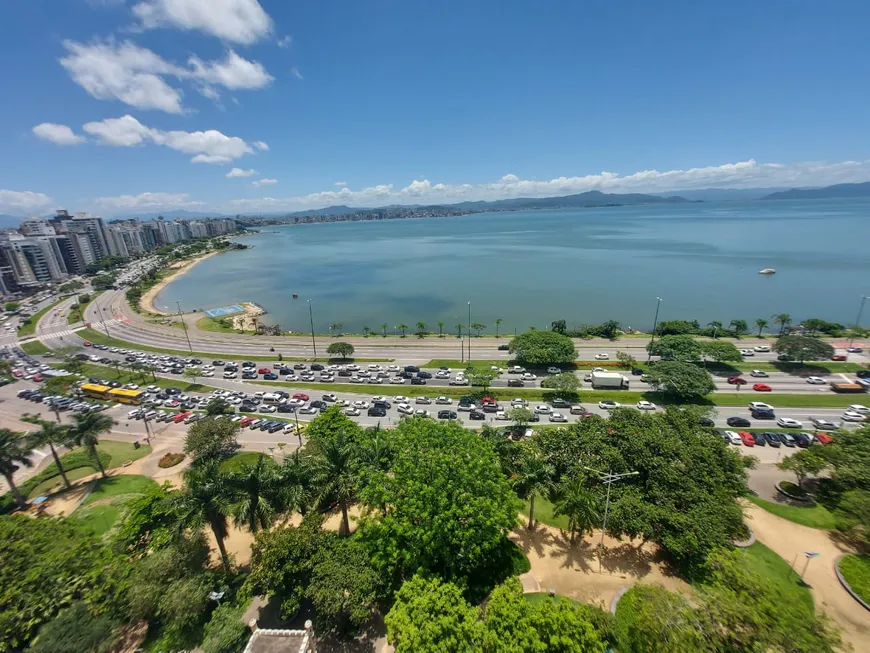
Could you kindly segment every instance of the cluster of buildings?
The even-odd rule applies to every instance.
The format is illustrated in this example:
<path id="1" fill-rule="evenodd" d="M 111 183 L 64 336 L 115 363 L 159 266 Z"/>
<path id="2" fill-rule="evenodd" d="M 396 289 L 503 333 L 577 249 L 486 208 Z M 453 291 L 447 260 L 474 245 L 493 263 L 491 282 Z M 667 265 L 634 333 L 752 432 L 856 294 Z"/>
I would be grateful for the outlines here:
<path id="1" fill-rule="evenodd" d="M 18 229 L 0 232 L 0 291 L 4 295 L 26 293 L 46 284 L 62 281 L 69 277 L 84 274 L 87 266 L 107 257 L 128 258 L 143 254 L 162 246 L 197 238 L 218 236 L 234 233 L 238 228 L 235 219 L 179 220 L 166 220 L 160 217 L 155 220 L 142 221 L 134 219 L 106 223 L 100 218 L 83 213 L 72 215 L 67 210 L 59 210 L 55 217 L 45 220 L 36 218 L 23 220 Z"/>

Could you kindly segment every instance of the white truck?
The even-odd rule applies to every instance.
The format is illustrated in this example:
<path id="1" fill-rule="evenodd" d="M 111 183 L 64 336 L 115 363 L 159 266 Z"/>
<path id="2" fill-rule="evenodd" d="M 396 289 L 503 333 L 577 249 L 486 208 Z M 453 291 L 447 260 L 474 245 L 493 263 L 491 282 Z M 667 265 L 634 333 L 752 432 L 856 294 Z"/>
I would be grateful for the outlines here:
<path id="1" fill-rule="evenodd" d="M 630 382 L 628 378 L 616 372 L 598 371 L 591 372 L 591 384 L 594 389 L 621 389 L 628 390 Z"/>

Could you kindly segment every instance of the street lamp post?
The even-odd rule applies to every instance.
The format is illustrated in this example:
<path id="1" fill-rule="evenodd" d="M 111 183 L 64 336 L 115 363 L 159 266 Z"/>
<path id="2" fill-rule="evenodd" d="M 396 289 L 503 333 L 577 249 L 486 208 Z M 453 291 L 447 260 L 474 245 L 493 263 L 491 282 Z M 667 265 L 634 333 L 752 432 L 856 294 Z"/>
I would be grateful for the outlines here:
<path id="1" fill-rule="evenodd" d="M 607 487 L 605 511 L 604 515 L 600 542 L 599 547 L 599 573 L 602 573 L 602 558 L 604 546 L 603 542 L 604 538 L 609 510 L 610 493 L 612 484 L 625 478 L 638 475 L 638 471 L 627 472 L 619 474 L 614 474 L 610 472 L 605 473 L 588 467 L 583 468 L 597 474 L 599 478 Z"/>
<path id="2" fill-rule="evenodd" d="M 299 441 L 299 446 L 301 449 L 302 445 L 301 430 L 299 423 L 298 416 L 298 405 L 297 408 L 294 412 L 294 416 L 296 424 L 296 430 Z"/>
<path id="3" fill-rule="evenodd" d="M 111 337 L 109 333 L 107 322 L 107 319 L 105 313 L 105 307 L 104 307 L 100 309 L 102 313 L 103 323 L 104 329 L 108 338 L 110 338 Z"/>
<path id="4" fill-rule="evenodd" d="M 862 296 L 860 305 L 855 324 L 856 328 L 860 328 L 860 322 L 863 312 L 865 302 L 868 297 L 866 296 Z M 854 340 L 854 330 L 853 335 L 850 340 L 849 347 L 851 348 L 853 344 Z"/>
<path id="5" fill-rule="evenodd" d="M 313 348 L 314 356 L 315 361 L 317 357 L 315 336 L 314 330 L 313 317 L 311 299 L 307 299 L 310 320 L 312 343 Z"/>
<path id="6" fill-rule="evenodd" d="M 648 358 L 647 362 L 649 363 L 651 358 L 651 352 L 655 337 L 660 305 L 663 299 L 657 296 L 657 305 L 655 313 L 653 329 L 651 339 L 649 345 Z"/>
<path id="7" fill-rule="evenodd" d="M 183 313 L 181 308 L 180 301 L 176 302 L 178 309 L 178 314 L 181 321 L 186 338 L 189 347 L 189 351 L 193 354 L 193 351 L 188 331 L 185 320 L 184 321 Z"/>
<path id="8" fill-rule="evenodd" d="M 471 360 L 471 303 L 469 300 L 468 305 L 468 362 L 470 366 Z"/>

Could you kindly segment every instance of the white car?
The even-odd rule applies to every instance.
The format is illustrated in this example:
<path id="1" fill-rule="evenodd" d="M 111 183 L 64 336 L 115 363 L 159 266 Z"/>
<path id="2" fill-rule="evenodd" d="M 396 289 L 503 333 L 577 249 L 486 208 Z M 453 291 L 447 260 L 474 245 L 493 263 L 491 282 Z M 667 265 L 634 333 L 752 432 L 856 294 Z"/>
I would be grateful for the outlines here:
<path id="1" fill-rule="evenodd" d="M 515 397 L 511 400 L 511 404 L 514 408 L 519 407 L 521 408 L 530 403 L 521 397 Z"/>
<path id="2" fill-rule="evenodd" d="M 753 370 L 749 373 L 751 377 L 760 378 L 768 378 L 769 376 L 770 375 L 766 372 L 761 370 Z"/>
<path id="3" fill-rule="evenodd" d="M 609 410 L 621 407 L 620 403 L 609 400 L 603 400 L 598 403 L 598 407 L 605 410 Z"/>
<path id="4" fill-rule="evenodd" d="M 435 378 L 440 379 L 449 379 L 450 377 L 450 372 L 443 370 L 439 370 L 439 371 L 435 373 Z"/>
<path id="5" fill-rule="evenodd" d="M 440 396 L 436 398 L 435 403 L 441 405 L 450 405 L 454 402 L 451 398 L 444 396 Z"/>
<path id="6" fill-rule="evenodd" d="M 430 404 L 433 402 L 429 398 L 424 396 L 420 396 L 415 399 L 415 403 L 418 404 Z"/>
<path id="7" fill-rule="evenodd" d="M 344 414 L 347 416 L 360 416 L 360 410 L 354 407 L 349 407 L 344 410 Z"/>
<path id="8" fill-rule="evenodd" d="M 214 377 L 214 371 L 210 370 L 206 370 L 201 373 L 201 376 L 209 378 Z"/>
<path id="9" fill-rule="evenodd" d="M 811 376 L 806 378 L 806 382 L 810 384 L 817 385 L 825 385 L 826 383 L 825 379 L 817 376 Z"/>
<path id="10" fill-rule="evenodd" d="M 771 351 L 770 346 L 766 345 L 758 345 L 753 348 L 755 352 L 762 353 L 766 353 Z"/>
<path id="11" fill-rule="evenodd" d="M 202 368 L 203 371 L 212 370 L 214 370 L 214 367 L 211 365 L 203 365 Z"/>
<path id="12" fill-rule="evenodd" d="M 870 414 L 870 408 L 862 405 L 851 405 L 847 407 L 847 411 L 855 412 L 861 414 L 865 415 Z"/>
<path id="13" fill-rule="evenodd" d="M 548 374 L 561 374 L 561 369 L 552 366 L 547 369 Z"/>
<path id="14" fill-rule="evenodd" d="M 792 418 L 782 417 L 777 419 L 777 423 L 780 427 L 787 428 L 802 428 L 802 422 L 799 421 Z"/>
<path id="15" fill-rule="evenodd" d="M 238 375 L 236 374 L 238 373 L 234 372 L 227 371 L 223 373 L 223 378 L 226 379 L 236 379 Z"/>
<path id="16" fill-rule="evenodd" d="M 349 378 L 350 383 L 363 383 L 364 381 L 365 380 L 357 376 L 353 376 Z"/>
<path id="17" fill-rule="evenodd" d="M 736 432 L 729 430 L 723 432 L 731 444 L 736 445 L 740 445 L 742 442 L 742 438 Z"/>
<path id="18" fill-rule="evenodd" d="M 533 374 L 530 372 L 523 372 L 523 374 L 520 378 L 524 381 L 533 381 L 538 378 L 538 377 Z"/>
<path id="19" fill-rule="evenodd" d="M 457 376 L 450 380 L 450 385 L 456 385 L 467 386 L 469 382 L 465 377 Z"/>
<path id="20" fill-rule="evenodd" d="M 388 401 L 388 398 L 384 396 L 375 396 L 372 398 L 372 402 L 384 402 Z"/>
<path id="21" fill-rule="evenodd" d="M 536 405 L 534 411 L 535 412 L 541 414 L 549 414 L 551 411 L 551 407 L 548 405 L 544 404 L 542 405 Z"/>
<path id="22" fill-rule="evenodd" d="M 495 419 L 505 421 L 509 419 L 508 414 L 504 411 L 497 411 L 495 415 Z"/>
<path id="23" fill-rule="evenodd" d="M 609 355 L 605 353 L 600 353 L 595 355 L 595 360 L 609 360 Z"/>
<path id="24" fill-rule="evenodd" d="M 648 401 L 642 400 L 637 402 L 636 407 L 640 410 L 656 410 L 656 405 Z"/>
<path id="25" fill-rule="evenodd" d="M 388 370 L 392 372 L 396 372 L 400 371 L 399 367 L 396 365 L 392 364 L 387 367 Z"/>
<path id="26" fill-rule="evenodd" d="M 411 415 L 414 413 L 414 409 L 408 404 L 404 403 L 400 403 L 397 407 L 398 413 L 403 414 Z"/>
<path id="27" fill-rule="evenodd" d="M 414 413 L 415 416 L 420 417 L 430 417 L 430 412 L 424 409 L 417 409 Z"/>
<path id="28" fill-rule="evenodd" d="M 399 395 L 398 395 L 393 398 L 396 403 L 400 403 L 407 404 L 411 402 L 410 398 L 405 396 Z"/>
<path id="29" fill-rule="evenodd" d="M 740 349 L 740 354 L 745 357 L 753 356 L 755 355 L 755 351 L 751 349 Z"/>
<path id="30" fill-rule="evenodd" d="M 867 415 L 857 412 L 848 410 L 843 413 L 842 418 L 844 421 L 853 422 L 862 422 L 867 419 Z"/>
<path id="31" fill-rule="evenodd" d="M 336 400 L 335 404 L 340 407 L 349 407 L 351 403 L 347 400 Z"/>
<path id="32" fill-rule="evenodd" d="M 401 377 L 395 376 L 397 377 L 392 377 L 389 382 L 392 384 L 403 384 L 405 383 L 405 379 Z"/>
<path id="33" fill-rule="evenodd" d="M 146 391 L 149 393 L 158 393 L 160 392 L 160 388 L 158 386 L 154 385 L 150 385 L 146 387 Z"/>
<path id="34" fill-rule="evenodd" d="M 749 402 L 748 406 L 749 410 L 754 411 L 752 410 L 771 411 L 775 409 L 772 406 L 763 402 L 756 402 L 752 401 L 754 402 Z"/>
<path id="35" fill-rule="evenodd" d="M 562 414 L 563 413 L 555 412 L 549 415 L 549 422 L 566 422 L 568 421 L 567 417 Z"/>
<path id="36" fill-rule="evenodd" d="M 508 371 L 512 373 L 522 373 L 526 371 L 524 367 L 520 366 L 511 366 Z"/>
<path id="37" fill-rule="evenodd" d="M 477 408 L 476 404 L 471 403 L 466 405 L 461 404 L 458 406 L 458 410 L 461 411 L 469 412 L 477 410 Z"/>
<path id="38" fill-rule="evenodd" d="M 356 408 L 361 408 L 364 410 L 368 410 L 368 409 L 371 404 L 368 402 L 361 399 L 356 400 L 358 401 L 353 402 L 353 407 Z"/>
<path id="39" fill-rule="evenodd" d="M 333 393 L 322 394 L 322 399 L 323 401 L 332 402 L 336 402 L 338 399 L 337 395 Z"/>

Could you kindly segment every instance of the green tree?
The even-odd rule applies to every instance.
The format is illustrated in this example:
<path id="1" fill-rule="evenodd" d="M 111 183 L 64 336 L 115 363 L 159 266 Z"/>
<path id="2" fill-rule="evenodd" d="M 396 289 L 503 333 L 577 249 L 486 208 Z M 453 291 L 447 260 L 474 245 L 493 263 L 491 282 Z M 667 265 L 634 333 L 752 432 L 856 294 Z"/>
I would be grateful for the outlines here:
<path id="1" fill-rule="evenodd" d="M 524 447 L 515 473 L 511 480 L 514 490 L 518 497 L 529 502 L 529 518 L 527 527 L 531 531 L 534 527 L 534 509 L 536 496 L 548 494 L 554 487 L 553 478 L 555 473 L 553 467 L 535 450 L 530 447 Z"/>
<path id="2" fill-rule="evenodd" d="M 281 486 L 275 463 L 267 456 L 259 456 L 253 465 L 244 463 L 238 471 L 228 475 L 226 480 L 231 503 L 230 510 L 234 523 L 238 526 L 244 525 L 250 532 L 255 533 L 260 529 L 267 529 L 272 525 L 276 512 L 281 509 Z"/>
<path id="3" fill-rule="evenodd" d="M 482 331 L 486 329 L 486 325 L 479 322 L 476 322 L 471 324 L 471 328 L 478 332 L 477 333 L 478 337 L 482 336 Z"/>
<path id="4" fill-rule="evenodd" d="M 523 431 L 531 420 L 532 416 L 532 412 L 528 409 L 523 407 L 516 407 L 508 410 L 508 416 L 510 420 L 514 425 L 515 432 L 519 432 Z"/>
<path id="5" fill-rule="evenodd" d="M 746 333 L 748 329 L 748 325 L 746 321 L 741 319 L 735 319 L 730 321 L 729 326 L 734 334 L 736 338 L 740 338 L 742 334 Z"/>
<path id="6" fill-rule="evenodd" d="M 64 361 L 64 368 L 73 373 L 74 374 L 80 374 L 83 368 L 83 362 L 74 356 L 69 356 Z"/>
<path id="7" fill-rule="evenodd" d="M 362 328 L 364 335 L 366 338 L 370 335 L 371 331 L 371 328 L 367 326 L 363 326 Z"/>
<path id="8" fill-rule="evenodd" d="M 207 418 L 196 422 L 189 428 L 185 441 L 184 452 L 190 456 L 195 464 L 204 463 L 223 458 L 235 451 L 238 447 L 237 436 L 240 429 L 237 423 L 226 420 L 220 420 L 213 418 Z"/>
<path id="9" fill-rule="evenodd" d="M 388 323 L 384 323 L 381 325 L 383 337 L 385 338 L 387 334 Z"/>
<path id="10" fill-rule="evenodd" d="M 403 338 L 407 337 L 405 333 L 408 328 L 407 324 L 401 323 L 395 328 L 400 329 L 402 333 L 401 337 Z"/>
<path id="11" fill-rule="evenodd" d="M 617 351 L 616 358 L 620 365 L 625 368 L 629 369 L 633 368 L 637 364 L 637 360 L 630 354 L 624 351 Z"/>
<path id="12" fill-rule="evenodd" d="M 554 375 L 544 378 L 541 382 L 541 387 L 554 390 L 558 395 L 567 395 L 576 392 L 580 386 L 579 378 L 574 372 L 563 372 L 560 374 Z"/>
<path id="13" fill-rule="evenodd" d="M 396 595 L 395 603 L 385 618 L 388 642 L 395 647 L 396 653 L 468 653 L 481 650 L 484 634 L 482 625 L 478 619 L 478 611 L 465 601 L 459 588 L 454 584 L 442 581 L 436 577 L 428 578 L 418 575 L 404 583 Z M 438 619 L 432 619 L 433 615 L 438 615 Z"/>
<path id="14" fill-rule="evenodd" d="M 715 390 L 715 385 L 709 372 L 691 363 L 682 362 L 675 360 L 661 360 L 650 366 L 647 372 L 647 383 L 653 388 L 685 400 L 703 397 Z"/>
<path id="15" fill-rule="evenodd" d="M 342 535 L 349 536 L 350 530 L 348 509 L 351 502 L 355 500 L 358 478 L 355 467 L 355 447 L 346 430 L 340 430 L 329 438 L 314 441 L 317 453 L 311 461 L 312 486 L 318 489 L 320 502 L 324 503 L 333 500 L 338 503 L 342 516 L 340 531 Z"/>
<path id="16" fill-rule="evenodd" d="M 519 363 L 531 365 L 547 365 L 573 362 L 577 356 L 577 352 L 573 342 L 570 337 L 551 331 L 528 331 L 512 339 L 509 344 L 509 350 Z"/>
<path id="17" fill-rule="evenodd" d="M 835 351 L 834 347 L 821 339 L 802 335 L 786 335 L 779 337 L 773 346 L 773 350 L 779 354 L 783 354 L 802 363 L 806 360 L 829 360 L 833 356 Z"/>
<path id="18" fill-rule="evenodd" d="M 817 452 L 817 448 L 802 449 L 787 457 L 778 462 L 777 466 L 780 470 L 793 472 L 795 474 L 798 486 L 802 487 L 803 482 L 807 476 L 813 475 L 817 475 L 828 466 L 828 461 L 821 455 Z"/>
<path id="19" fill-rule="evenodd" d="M 39 449 L 47 446 L 51 453 L 58 471 L 67 489 L 71 487 L 61 460 L 55 447 L 70 447 L 73 441 L 69 433 L 69 426 L 62 426 L 58 423 L 39 419 L 38 417 L 24 414 L 21 418 L 23 422 L 27 422 L 39 427 L 38 431 L 28 433 L 27 438 L 29 446 L 33 449 Z"/>
<path id="20" fill-rule="evenodd" d="M 418 337 L 423 338 L 425 333 L 426 325 L 423 321 L 418 321 L 416 324 L 417 331 L 418 333 Z"/>
<path id="21" fill-rule="evenodd" d="M 599 331 L 602 337 L 606 337 L 610 340 L 616 340 L 618 337 L 621 330 L 621 324 L 614 320 L 608 320 L 599 326 Z"/>
<path id="22" fill-rule="evenodd" d="M 838 500 L 834 512 L 838 529 L 864 550 L 870 547 L 870 492 L 863 490 L 849 490 L 841 495 Z"/>
<path id="23" fill-rule="evenodd" d="M 298 511 L 304 517 L 307 513 L 308 507 L 312 504 L 315 494 L 311 479 L 311 468 L 308 462 L 308 458 L 300 456 L 298 448 L 292 455 L 285 458 L 278 472 L 281 491 L 281 504 L 284 510 L 289 512 Z"/>
<path id="24" fill-rule="evenodd" d="M 702 355 L 718 363 L 729 362 L 742 362 L 743 358 L 740 352 L 734 344 L 726 341 L 713 340 L 700 342 Z"/>
<path id="25" fill-rule="evenodd" d="M 501 318 L 496 318 L 494 322 L 495 324 L 496 331 L 495 335 L 497 339 L 499 336 L 499 328 L 503 321 L 503 319 Z"/>
<path id="26" fill-rule="evenodd" d="M 723 325 L 721 321 L 715 320 L 714 321 L 708 322 L 707 326 L 711 328 L 713 332 L 713 337 L 716 339 L 723 328 Z"/>
<path id="27" fill-rule="evenodd" d="M 230 562 L 224 541 L 228 534 L 228 518 L 232 512 L 231 493 L 226 478 L 220 471 L 218 462 L 208 461 L 199 466 L 189 468 L 184 472 L 185 490 L 174 496 L 178 527 L 198 529 L 208 525 L 214 535 L 224 569 L 229 572 Z"/>
<path id="28" fill-rule="evenodd" d="M 205 412 L 206 416 L 211 417 L 227 414 L 231 414 L 235 413 L 235 409 L 223 397 L 215 397 L 208 402 L 205 407 Z"/>
<path id="29" fill-rule="evenodd" d="M 55 619 L 41 627 L 35 642 L 26 653 L 70 653 L 74 651 L 82 653 L 105 653 L 110 650 L 115 639 L 112 634 L 113 624 L 106 615 L 91 615 L 86 605 L 82 602 L 76 602 L 59 613 Z"/>
<path id="30" fill-rule="evenodd" d="M 72 440 L 78 445 L 88 449 L 98 468 L 102 477 L 106 477 L 105 470 L 98 454 L 97 447 L 101 435 L 110 431 L 113 426 L 117 424 L 116 420 L 103 412 L 88 412 L 84 413 L 77 413 L 72 416 L 73 424 L 69 432 Z"/>
<path id="31" fill-rule="evenodd" d="M 167 482 L 160 486 L 151 486 L 143 493 L 129 499 L 124 505 L 124 518 L 114 536 L 115 543 L 127 554 L 138 557 L 163 549 L 170 545 L 177 534 L 174 501 L 179 492 L 173 490 Z"/>
<path id="32" fill-rule="evenodd" d="M 702 348 L 700 342 L 691 336 L 685 335 L 666 335 L 647 345 L 647 350 L 651 355 L 660 357 L 663 360 L 672 360 L 686 362 L 691 362 L 700 360 L 702 353 Z"/>
<path id="33" fill-rule="evenodd" d="M 620 651 L 631 653 L 713 653 L 713 634 L 702 613 L 694 609 L 685 598 L 658 585 L 637 584 L 622 596 L 616 611 L 616 635 Z"/>
<path id="34" fill-rule="evenodd" d="M 458 323 L 453 327 L 457 329 L 457 338 L 461 338 L 462 336 L 462 323 Z"/>
<path id="35" fill-rule="evenodd" d="M 767 327 L 769 323 L 766 319 L 759 318 L 755 320 L 755 325 L 758 330 L 758 337 L 761 338 L 763 329 Z"/>
<path id="36" fill-rule="evenodd" d="M 336 342 L 328 344 L 327 353 L 333 356 L 338 356 L 344 359 L 352 357 L 355 350 L 354 346 L 352 344 L 345 342 Z"/>
<path id="37" fill-rule="evenodd" d="M 792 318 L 788 313 L 776 314 L 778 315 L 773 316 L 774 323 L 780 325 L 779 335 L 782 336 L 783 334 L 792 322 Z"/>
<path id="38" fill-rule="evenodd" d="M 560 334 L 564 335 L 567 330 L 567 324 L 565 320 L 562 319 L 551 322 L 551 331 Z"/>
<path id="39" fill-rule="evenodd" d="M 475 366 L 471 366 L 466 370 L 472 386 L 482 387 L 484 391 L 487 391 L 493 379 L 497 378 L 498 374 L 497 372 L 484 365 L 479 365 Z"/>
<path id="40" fill-rule="evenodd" d="M 568 518 L 569 524 L 570 540 L 573 545 L 578 532 L 582 538 L 586 532 L 592 532 L 600 518 L 596 497 L 587 487 L 584 479 L 575 476 L 563 482 L 557 490 L 553 514 L 557 516 L 562 515 Z"/>
<path id="41" fill-rule="evenodd" d="M 30 449 L 22 435 L 6 428 L 0 428 L 0 473 L 4 478 L 12 493 L 19 508 L 24 509 L 27 505 L 26 500 L 15 483 L 13 475 L 20 467 L 32 467 L 33 463 L 29 459 Z"/>
<path id="42" fill-rule="evenodd" d="M 204 630 L 204 638 L 202 644 L 203 653 L 238 653 L 243 650 L 250 636 L 250 630 L 243 620 L 244 608 L 225 603 L 217 607 L 212 613 L 211 617 Z"/>
<path id="43" fill-rule="evenodd" d="M 194 367 L 192 368 L 185 368 L 184 373 L 184 377 L 189 380 L 191 384 L 197 384 L 199 379 L 201 375 L 201 371 L 199 367 Z M 132 364 L 131 365 L 131 372 L 133 371 Z"/>
<path id="44" fill-rule="evenodd" d="M 480 581 L 495 552 L 502 546 L 507 533 L 516 523 L 515 499 L 506 478 L 502 475 L 499 461 L 489 444 L 473 433 L 454 423 L 439 423 L 423 418 L 404 419 L 391 433 L 394 458 L 390 472 L 377 478 L 363 491 L 363 502 L 371 506 L 390 506 L 384 515 L 371 515 L 360 520 L 360 536 L 370 543 L 376 567 L 392 574 L 409 576 L 420 570 L 439 574 L 446 578 L 466 579 L 472 577 Z"/>
<path id="45" fill-rule="evenodd" d="M 438 321 L 437 325 L 439 329 L 439 338 L 443 338 L 443 329 L 445 325 L 446 324 L 442 321 Z"/>
<path id="46" fill-rule="evenodd" d="M 4 307 L 5 311 L 10 312 L 18 311 L 20 307 L 20 303 L 16 301 L 10 301 L 5 303 Z"/>

